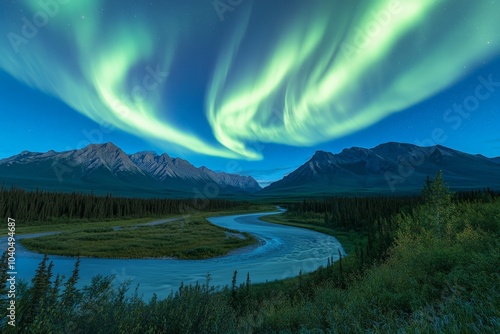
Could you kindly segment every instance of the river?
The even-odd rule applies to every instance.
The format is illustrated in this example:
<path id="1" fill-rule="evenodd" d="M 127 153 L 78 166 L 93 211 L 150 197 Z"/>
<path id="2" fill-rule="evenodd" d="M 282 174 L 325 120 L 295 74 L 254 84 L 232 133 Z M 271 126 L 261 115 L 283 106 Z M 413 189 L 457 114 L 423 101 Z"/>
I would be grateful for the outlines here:
<path id="1" fill-rule="evenodd" d="M 211 274 L 211 285 L 230 285 L 234 271 L 238 270 L 238 283 L 244 283 L 248 272 L 253 283 L 277 280 L 295 276 L 300 272 L 310 272 L 327 263 L 328 257 L 332 257 L 337 260 L 339 250 L 344 254 L 341 244 L 333 237 L 310 230 L 264 222 L 258 217 L 277 213 L 257 213 L 228 216 L 214 217 L 207 219 L 215 225 L 253 234 L 259 241 L 259 245 L 237 250 L 226 256 L 203 260 L 147 259 L 110 259 L 82 258 L 80 268 L 80 285 L 89 284 L 93 275 L 115 275 L 118 283 L 128 280 L 132 283 L 131 290 L 139 283 L 139 292 L 147 300 L 156 292 L 160 298 L 177 289 L 181 283 L 187 284 L 199 282 L 204 284 L 207 273 Z M 19 242 L 20 238 L 32 237 L 36 235 L 28 235 L 16 237 L 16 259 L 17 279 L 30 280 L 34 275 L 36 269 L 43 255 L 26 250 Z M 48 256 L 54 263 L 54 274 L 63 274 L 69 277 L 74 266 L 75 258 L 58 256 Z M 0 243 L 1 249 L 6 249 L 6 238 L 1 238 Z"/>

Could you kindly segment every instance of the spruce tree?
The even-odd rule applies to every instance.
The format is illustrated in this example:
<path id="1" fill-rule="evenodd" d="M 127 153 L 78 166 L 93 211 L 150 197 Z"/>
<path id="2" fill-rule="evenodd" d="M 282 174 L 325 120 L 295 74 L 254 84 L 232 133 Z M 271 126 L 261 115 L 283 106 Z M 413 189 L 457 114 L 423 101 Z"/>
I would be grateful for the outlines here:
<path id="1" fill-rule="evenodd" d="M 448 218 L 453 206 L 451 200 L 451 194 L 448 187 L 444 181 L 442 171 L 438 171 L 433 181 L 428 178 L 426 183 L 423 188 L 422 193 L 425 209 L 426 217 L 424 218 L 431 223 L 431 228 L 436 230 L 438 237 L 443 237 L 443 222 Z"/>
<path id="2" fill-rule="evenodd" d="M 76 262 L 71 276 L 64 285 L 64 289 L 62 297 L 62 304 L 64 308 L 70 309 L 75 306 L 78 300 L 80 295 L 78 290 L 76 287 L 79 278 L 79 274 L 80 258 L 78 258 Z"/>

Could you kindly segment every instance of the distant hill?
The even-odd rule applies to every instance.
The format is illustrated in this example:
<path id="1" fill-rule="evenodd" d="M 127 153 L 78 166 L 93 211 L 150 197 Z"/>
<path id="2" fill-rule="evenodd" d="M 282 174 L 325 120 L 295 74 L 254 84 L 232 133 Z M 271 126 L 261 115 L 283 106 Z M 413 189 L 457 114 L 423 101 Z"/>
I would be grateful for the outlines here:
<path id="1" fill-rule="evenodd" d="M 170 157 L 166 154 L 159 155 L 151 152 L 141 152 L 129 155 L 112 143 L 92 144 L 82 149 L 63 152 L 50 151 L 45 153 L 35 153 L 26 151 L 6 159 L 0 160 L 0 182 L 7 186 L 14 185 L 23 188 L 33 189 L 37 188 L 49 190 L 66 191 L 93 191 L 97 193 L 110 193 L 127 196 L 140 196 L 207 197 L 216 195 L 248 193 L 252 193 L 262 189 L 252 177 L 223 173 L 217 173 L 205 167 L 197 168 L 185 160 Z"/>
<path id="2" fill-rule="evenodd" d="M 259 194 L 264 195 L 296 194 L 307 195 L 338 194 L 407 194 L 420 192 L 427 176 L 434 176 L 438 170 L 442 170 L 445 178 L 452 190 L 476 189 L 489 187 L 500 191 L 500 157 L 491 159 L 480 155 L 472 155 L 442 146 L 422 147 L 410 144 L 390 142 L 370 149 L 355 147 L 344 150 L 337 154 L 322 151 L 318 151 L 305 163 L 287 176 L 263 189 Z"/>

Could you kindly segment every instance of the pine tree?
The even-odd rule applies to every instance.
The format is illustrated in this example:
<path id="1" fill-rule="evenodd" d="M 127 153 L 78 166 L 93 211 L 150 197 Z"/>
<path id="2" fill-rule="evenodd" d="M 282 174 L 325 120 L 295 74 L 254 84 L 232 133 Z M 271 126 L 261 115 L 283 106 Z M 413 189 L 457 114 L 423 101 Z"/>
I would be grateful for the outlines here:
<path id="1" fill-rule="evenodd" d="M 235 270 L 233 274 L 232 280 L 231 293 L 231 302 L 234 309 L 236 309 L 237 305 L 237 270 Z"/>
<path id="2" fill-rule="evenodd" d="M 23 306 L 24 308 L 22 313 L 21 322 L 24 327 L 28 327 L 40 313 L 48 295 L 51 287 L 50 278 L 51 280 L 53 263 L 51 262 L 47 266 L 48 256 L 45 254 L 43 260 L 41 261 L 31 282 L 32 284 L 28 292 L 28 304 Z"/>
<path id="3" fill-rule="evenodd" d="M 448 187 L 444 181 L 442 171 L 438 171 L 433 181 L 428 178 L 426 183 L 423 188 L 422 194 L 427 215 L 426 219 L 430 221 L 437 232 L 438 237 L 443 237 L 443 222 L 448 218 L 453 206 L 451 200 L 452 197 Z"/>
<path id="4" fill-rule="evenodd" d="M 63 307 L 69 309 L 75 306 L 78 300 L 80 295 L 78 290 L 76 287 L 77 282 L 79 278 L 79 274 L 80 258 L 78 258 L 76 262 L 71 276 L 64 285 L 65 287 L 62 297 L 62 303 Z"/>

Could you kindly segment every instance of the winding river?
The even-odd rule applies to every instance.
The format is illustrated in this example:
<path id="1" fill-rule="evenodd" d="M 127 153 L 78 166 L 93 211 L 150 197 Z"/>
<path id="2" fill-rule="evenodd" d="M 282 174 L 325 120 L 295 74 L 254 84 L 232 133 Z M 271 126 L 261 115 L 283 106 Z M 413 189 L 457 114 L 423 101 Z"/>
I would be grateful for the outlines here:
<path id="1" fill-rule="evenodd" d="M 334 260 L 338 259 L 338 251 L 345 253 L 340 243 L 333 237 L 310 230 L 263 222 L 259 217 L 276 213 L 257 213 L 239 215 L 216 217 L 207 219 L 213 224 L 239 231 L 251 233 L 259 239 L 259 245 L 247 247 L 233 252 L 226 256 L 204 260 L 146 259 L 110 259 L 82 258 L 80 268 L 80 284 L 89 284 L 92 277 L 99 274 L 105 276 L 114 274 L 116 282 L 131 281 L 132 290 L 139 283 L 139 292 L 145 299 L 149 299 L 155 291 L 159 297 L 164 297 L 178 288 L 181 283 L 187 284 L 205 281 L 208 272 L 211 276 L 211 285 L 230 285 L 234 270 L 238 271 L 238 283 L 244 283 L 248 272 L 253 283 L 270 281 L 295 276 L 300 272 L 310 272 L 327 263 L 327 258 L 333 256 Z M 22 238 L 35 237 L 40 235 L 26 235 L 16 237 L 16 260 L 17 278 L 28 280 L 33 277 L 36 269 L 43 256 L 25 249 L 18 241 Z M 54 273 L 69 276 L 74 266 L 75 257 L 49 256 L 54 263 Z M 1 249 L 6 249 L 6 238 L 1 238 L 0 243 Z"/>

